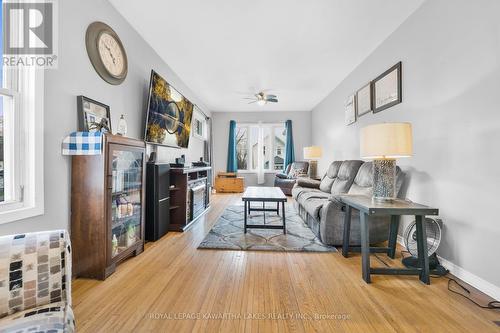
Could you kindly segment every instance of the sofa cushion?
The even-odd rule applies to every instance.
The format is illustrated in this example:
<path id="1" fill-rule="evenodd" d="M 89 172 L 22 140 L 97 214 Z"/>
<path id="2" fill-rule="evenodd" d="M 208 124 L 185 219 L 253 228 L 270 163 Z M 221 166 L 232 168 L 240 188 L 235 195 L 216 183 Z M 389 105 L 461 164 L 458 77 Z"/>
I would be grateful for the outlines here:
<path id="1" fill-rule="evenodd" d="M 318 189 L 316 189 L 295 185 L 293 189 L 292 190 L 292 197 L 297 201 L 300 196 L 304 193 L 315 190 L 318 191 L 320 190 Z"/>
<path id="2" fill-rule="evenodd" d="M 337 176 L 332 184 L 330 192 L 335 195 L 338 194 L 343 194 L 348 192 L 357 174 L 360 167 L 363 163 L 363 161 L 357 160 L 347 160 L 342 163 L 338 171 Z"/>
<path id="3" fill-rule="evenodd" d="M 372 196 L 373 192 L 373 162 L 365 162 L 359 169 L 357 174 L 351 187 L 348 193 L 351 194 L 361 195 Z M 405 175 L 399 167 L 396 167 L 396 184 L 395 193 L 396 197 L 400 197 L 402 195 L 401 190 Z"/>
<path id="4" fill-rule="evenodd" d="M 328 199 L 331 195 L 322 191 L 318 190 L 315 190 L 311 191 L 305 192 L 300 195 L 300 197 L 299 204 L 301 201 L 305 201 L 312 198 L 324 198 Z"/>
<path id="5" fill-rule="evenodd" d="M 298 203 L 302 204 L 305 199 L 314 196 L 312 195 L 313 193 L 317 197 L 322 197 L 323 193 L 324 195 L 325 193 L 318 189 L 307 188 L 305 187 L 301 187 L 299 188 L 294 188 L 295 190 L 296 195 L 295 199 Z M 292 189 L 292 197 L 294 193 Z"/>
<path id="6" fill-rule="evenodd" d="M 330 164 L 330 165 L 326 173 L 322 179 L 320 185 L 320 189 L 325 192 L 330 192 L 332 186 L 337 176 L 339 170 L 342 164 L 342 161 L 335 161 Z"/>
<path id="7" fill-rule="evenodd" d="M 293 187 L 292 191 L 292 195 L 293 199 L 297 200 L 297 198 L 299 195 L 304 189 L 303 187 L 299 186 L 297 186 L 297 184 Z"/>
<path id="8" fill-rule="evenodd" d="M 352 185 L 351 186 L 348 192 L 350 194 L 372 196 L 373 190 L 373 173 L 372 162 L 365 162 L 360 167 Z"/>
<path id="9" fill-rule="evenodd" d="M 301 204 L 309 215 L 310 215 L 315 219 L 319 220 L 320 218 L 320 213 L 323 206 L 323 205 L 329 201 L 328 198 L 324 198 L 312 197 L 306 200 L 302 200 L 302 204 L 299 200 L 299 204 Z"/>

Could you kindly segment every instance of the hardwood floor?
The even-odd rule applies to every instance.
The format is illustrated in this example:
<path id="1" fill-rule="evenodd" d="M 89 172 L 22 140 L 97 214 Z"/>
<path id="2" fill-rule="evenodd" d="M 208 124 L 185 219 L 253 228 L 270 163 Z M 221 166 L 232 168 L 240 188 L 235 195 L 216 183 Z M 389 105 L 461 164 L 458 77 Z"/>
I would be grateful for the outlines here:
<path id="1" fill-rule="evenodd" d="M 198 245 L 225 208 L 231 204 L 242 204 L 240 194 L 219 194 L 213 195 L 212 208 L 205 217 L 186 233 L 169 233 L 159 241 L 147 244 L 144 253 L 123 263 L 106 281 L 79 279 L 73 281 L 73 304 L 78 332 L 333 332 L 496 332 L 500 330 L 492 321 L 500 319 L 500 312 L 480 309 L 465 299 L 448 291 L 446 278 L 433 278 L 430 286 L 423 285 L 416 277 L 373 276 L 371 285 L 366 284 L 361 277 L 360 255 L 353 255 L 346 260 L 340 253 L 289 253 L 242 251 L 197 250 Z M 400 265 L 400 254 L 394 261 L 383 255 L 377 257 L 391 265 Z M 372 255 L 373 266 L 384 264 Z M 477 300 L 484 302 L 488 299 L 483 295 Z M 204 318 L 211 314 L 212 319 Z"/>

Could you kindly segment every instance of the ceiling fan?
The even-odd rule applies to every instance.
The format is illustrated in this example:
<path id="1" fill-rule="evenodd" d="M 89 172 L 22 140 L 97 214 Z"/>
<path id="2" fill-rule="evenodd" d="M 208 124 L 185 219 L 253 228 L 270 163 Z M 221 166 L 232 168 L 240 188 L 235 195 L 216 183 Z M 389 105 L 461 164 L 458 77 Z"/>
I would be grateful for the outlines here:
<path id="1" fill-rule="evenodd" d="M 255 94 L 253 95 L 255 96 L 245 98 L 243 99 L 247 99 L 252 100 L 247 104 L 251 104 L 256 103 L 261 106 L 266 104 L 269 103 L 277 103 L 278 101 L 277 96 L 272 94 L 268 94 L 264 92 L 260 92 Z"/>

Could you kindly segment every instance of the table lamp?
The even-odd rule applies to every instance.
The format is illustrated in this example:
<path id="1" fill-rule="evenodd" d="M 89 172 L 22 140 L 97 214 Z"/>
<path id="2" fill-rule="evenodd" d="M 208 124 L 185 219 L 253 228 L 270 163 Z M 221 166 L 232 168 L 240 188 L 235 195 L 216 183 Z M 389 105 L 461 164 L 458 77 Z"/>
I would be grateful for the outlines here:
<path id="1" fill-rule="evenodd" d="M 396 184 L 396 159 L 406 157 L 412 156 L 412 128 L 410 123 L 384 123 L 371 125 L 362 128 L 360 138 L 360 150 L 362 158 L 373 159 L 373 201 L 391 202 L 396 196 L 395 190 Z"/>
<path id="2" fill-rule="evenodd" d="M 304 159 L 309 160 L 309 164 L 308 175 L 311 178 L 317 178 L 317 160 L 322 157 L 322 148 L 318 146 L 311 146 L 309 147 L 304 147 L 303 151 Z"/>

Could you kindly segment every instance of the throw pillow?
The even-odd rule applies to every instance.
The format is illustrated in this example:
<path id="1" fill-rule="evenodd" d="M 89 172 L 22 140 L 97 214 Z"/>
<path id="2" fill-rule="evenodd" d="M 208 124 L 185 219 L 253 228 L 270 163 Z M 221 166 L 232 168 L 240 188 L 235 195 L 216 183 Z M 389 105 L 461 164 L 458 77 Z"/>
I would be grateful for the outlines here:
<path id="1" fill-rule="evenodd" d="M 290 179 L 294 179 L 298 178 L 298 177 L 306 174 L 305 170 L 302 168 L 297 168 L 292 164 L 291 168 L 290 169 L 290 173 L 289 171 L 288 178 Z"/>

